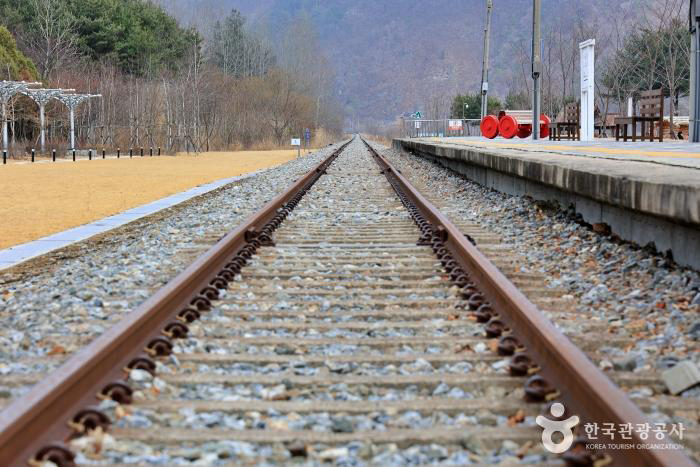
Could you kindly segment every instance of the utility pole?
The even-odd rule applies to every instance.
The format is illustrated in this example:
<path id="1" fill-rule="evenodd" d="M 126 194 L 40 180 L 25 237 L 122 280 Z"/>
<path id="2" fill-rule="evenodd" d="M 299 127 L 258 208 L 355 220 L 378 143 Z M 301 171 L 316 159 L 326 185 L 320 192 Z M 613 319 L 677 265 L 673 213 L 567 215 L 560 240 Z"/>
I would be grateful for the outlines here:
<path id="1" fill-rule="evenodd" d="M 690 113 L 689 136 L 689 142 L 700 142 L 700 55 L 700 29 L 700 11 L 697 0 L 690 0 L 690 14 L 691 50 L 690 87 Z"/>
<path id="2" fill-rule="evenodd" d="M 487 14 L 484 32 L 484 40 L 483 63 L 482 67 L 481 106 L 481 116 L 482 120 L 487 115 L 488 89 L 489 56 L 489 41 L 490 35 L 491 15 L 493 7 L 493 0 L 487 0 Z"/>
<path id="3" fill-rule="evenodd" d="M 533 140 L 538 140 L 540 135 L 540 85 L 541 87 L 540 78 L 542 66 L 541 59 L 541 0 L 533 0 L 533 30 L 532 53 L 532 67 L 533 89 L 533 101 L 532 136 Z"/>

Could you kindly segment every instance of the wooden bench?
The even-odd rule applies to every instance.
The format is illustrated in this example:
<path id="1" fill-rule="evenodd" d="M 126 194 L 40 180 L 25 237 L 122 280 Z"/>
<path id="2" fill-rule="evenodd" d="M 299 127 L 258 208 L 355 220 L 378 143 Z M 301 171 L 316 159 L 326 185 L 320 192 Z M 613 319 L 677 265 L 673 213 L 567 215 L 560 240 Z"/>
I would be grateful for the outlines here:
<path id="1" fill-rule="evenodd" d="M 549 140 L 561 140 L 563 136 L 562 134 L 565 130 L 567 136 L 563 139 L 574 140 L 580 140 L 580 103 L 572 103 L 564 106 L 563 119 L 564 120 L 555 122 L 549 124 Z"/>
<path id="2" fill-rule="evenodd" d="M 602 116 L 596 116 L 594 127 L 597 132 L 598 137 L 608 137 L 608 130 L 610 130 L 610 134 L 614 134 L 615 125 L 614 122 L 615 119 L 622 116 L 618 113 L 607 113 L 604 120 Z"/>
<path id="3" fill-rule="evenodd" d="M 664 101 L 663 90 L 659 89 L 655 90 L 645 91 L 641 93 L 639 115 L 615 118 L 615 136 L 617 141 L 621 140 L 620 130 L 622 127 L 622 137 L 624 142 L 628 141 L 628 125 L 632 126 L 632 142 L 637 141 L 636 128 L 637 123 L 641 123 L 641 140 L 644 141 L 647 135 L 650 142 L 657 138 L 661 143 L 663 140 L 663 115 Z M 654 136 L 654 123 L 658 123 L 658 137 Z M 649 123 L 649 132 L 647 133 L 646 124 Z"/>
<path id="4" fill-rule="evenodd" d="M 533 116 L 532 110 L 503 110 L 498 113 L 499 127 L 499 132 L 502 137 L 509 139 L 517 135 L 520 138 L 526 138 L 530 136 L 532 132 Z M 547 116 L 541 114 L 540 121 L 540 136 L 545 139 L 548 135 L 550 122 Z"/>

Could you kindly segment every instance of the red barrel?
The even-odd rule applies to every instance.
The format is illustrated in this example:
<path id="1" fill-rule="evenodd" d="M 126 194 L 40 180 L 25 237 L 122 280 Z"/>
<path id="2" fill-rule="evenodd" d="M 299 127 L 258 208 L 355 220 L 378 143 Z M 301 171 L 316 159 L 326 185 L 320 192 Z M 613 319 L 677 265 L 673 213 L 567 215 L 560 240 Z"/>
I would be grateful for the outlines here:
<path id="1" fill-rule="evenodd" d="M 516 119 L 513 116 L 505 114 L 507 115 L 502 116 L 499 123 L 499 134 L 505 138 L 510 139 L 514 137 L 518 132 L 518 124 Z"/>
<path id="2" fill-rule="evenodd" d="M 480 126 L 481 132 L 483 136 L 487 138 L 492 139 L 498 136 L 499 126 L 499 121 L 495 116 L 491 115 L 486 115 L 482 120 Z"/>
<path id="3" fill-rule="evenodd" d="M 541 113 L 540 118 L 540 137 L 543 138 L 548 138 L 549 136 L 549 129 L 548 125 L 552 122 L 551 121 L 547 115 Z"/>
<path id="4" fill-rule="evenodd" d="M 520 124 L 518 128 L 517 136 L 522 139 L 530 136 L 532 132 L 532 128 L 531 125 L 527 124 Z"/>

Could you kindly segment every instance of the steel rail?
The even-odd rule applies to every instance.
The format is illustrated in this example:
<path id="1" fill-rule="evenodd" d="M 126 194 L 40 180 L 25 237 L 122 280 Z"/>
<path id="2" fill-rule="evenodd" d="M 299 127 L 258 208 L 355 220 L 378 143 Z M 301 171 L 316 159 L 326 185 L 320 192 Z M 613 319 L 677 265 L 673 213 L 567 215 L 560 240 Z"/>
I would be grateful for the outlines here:
<path id="1" fill-rule="evenodd" d="M 102 399 L 109 398 L 122 403 L 130 403 L 132 391 L 125 381 L 129 371 L 136 368 L 155 373 L 155 358 L 169 355 L 172 349 L 171 339 L 187 336 L 187 325 L 210 307 L 211 301 L 218 297 L 218 289 L 225 288 L 260 246 L 272 244 L 271 234 L 296 205 L 304 194 L 325 171 L 328 166 L 352 140 L 343 144 L 329 156 L 223 238 L 209 250 L 122 320 L 75 354 L 71 358 L 0 413 L 0 466 L 24 466 L 33 460 L 49 460 L 60 466 L 73 466 L 74 456 L 65 443 L 73 437 L 99 426 L 106 428 L 110 420 L 94 406 Z"/>
<path id="2" fill-rule="evenodd" d="M 501 355 L 513 355 L 510 367 L 512 375 L 531 375 L 525 386 L 526 395 L 533 401 L 562 401 L 568 408 L 562 418 L 567 418 L 574 413 L 581 415 L 580 429 L 584 421 L 594 423 L 636 424 L 650 423 L 648 419 L 630 399 L 602 372 L 463 235 L 459 229 L 429 201 L 386 159 L 363 139 L 363 141 L 423 232 L 422 243 L 431 245 L 454 280 L 462 287 L 462 296 L 469 300 L 469 307 L 480 322 L 486 323 L 487 337 L 501 337 L 498 348 Z M 618 465 L 652 466 L 695 466 L 681 449 L 630 449 L 605 451 Z M 564 457 L 570 463 L 580 465 L 591 464 L 600 453 L 591 453 L 585 449 L 585 441 L 579 438 Z M 648 443 L 633 429 L 632 440 L 624 442 L 644 445 Z M 671 442 L 665 438 L 652 443 L 671 447 Z"/>

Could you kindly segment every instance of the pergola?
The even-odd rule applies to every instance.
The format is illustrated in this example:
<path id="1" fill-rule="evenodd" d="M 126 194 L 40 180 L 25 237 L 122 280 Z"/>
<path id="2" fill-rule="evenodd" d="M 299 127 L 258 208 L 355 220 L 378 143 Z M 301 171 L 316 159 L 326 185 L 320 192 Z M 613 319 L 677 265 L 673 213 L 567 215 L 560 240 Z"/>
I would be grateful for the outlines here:
<path id="1" fill-rule="evenodd" d="M 45 152 L 45 106 L 52 98 L 57 98 L 62 94 L 68 92 L 74 92 L 74 89 L 27 89 L 20 92 L 29 97 L 37 103 L 39 107 L 40 121 L 40 135 L 41 153 Z"/>
<path id="2" fill-rule="evenodd" d="M 7 125 L 8 120 L 7 115 L 7 105 L 12 97 L 18 94 L 26 95 L 37 103 L 39 107 L 40 119 L 40 129 L 41 151 L 44 152 L 45 148 L 45 133 L 44 112 L 46 103 L 52 99 L 55 99 L 61 102 L 69 109 L 70 115 L 70 149 L 75 149 L 75 127 L 74 123 L 75 111 L 80 104 L 94 97 L 101 97 L 101 94 L 74 94 L 75 89 L 52 89 L 34 88 L 42 84 L 37 82 L 13 81 L 6 81 L 4 80 L 0 82 L 0 103 L 2 107 L 3 137 L 3 149 L 7 152 L 9 144 Z"/>
<path id="3" fill-rule="evenodd" d="M 70 126 L 71 132 L 70 143 L 70 150 L 75 149 L 75 142 L 74 119 L 75 109 L 83 102 L 95 97 L 102 97 L 101 94 L 91 95 L 93 94 L 61 94 L 55 97 L 58 100 L 64 103 L 70 112 Z"/>
<path id="4" fill-rule="evenodd" d="M 37 86 L 42 84 L 37 82 L 13 81 L 4 81 L 0 81 L 0 102 L 2 109 L 3 137 L 3 149 L 7 152 L 9 143 L 7 127 L 7 105 L 12 97 L 17 94 L 27 90 L 32 86 Z"/>

